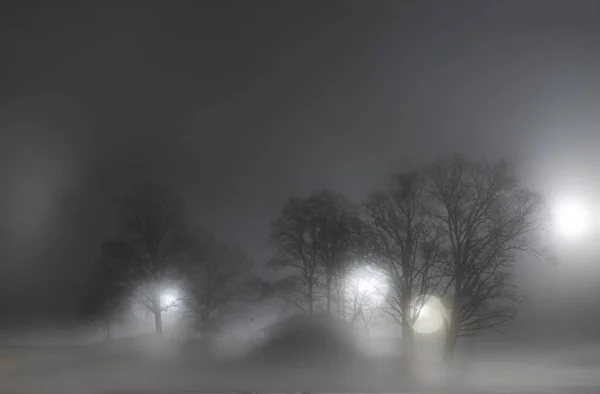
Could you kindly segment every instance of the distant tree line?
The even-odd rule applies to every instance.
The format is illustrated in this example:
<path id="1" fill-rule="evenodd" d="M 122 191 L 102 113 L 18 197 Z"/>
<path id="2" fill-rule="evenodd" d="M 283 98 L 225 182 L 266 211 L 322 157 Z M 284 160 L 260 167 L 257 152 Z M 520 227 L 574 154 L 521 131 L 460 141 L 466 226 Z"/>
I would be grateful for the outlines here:
<path id="1" fill-rule="evenodd" d="M 414 325 L 425 302 L 433 295 L 446 304 L 444 354 L 451 359 L 458 338 L 485 329 L 501 330 L 515 315 L 517 302 L 523 297 L 511 279 L 516 265 L 525 254 L 545 258 L 539 239 L 547 224 L 541 197 L 520 185 L 511 166 L 505 162 L 473 161 L 459 154 L 439 159 L 412 172 L 398 172 L 382 189 L 369 194 L 365 201 L 356 204 L 340 193 L 325 189 L 289 199 L 271 224 L 270 242 L 276 253 L 267 264 L 277 278 L 266 283 L 259 281 L 251 261 L 242 251 L 218 240 L 207 233 L 190 227 L 181 202 L 168 190 L 157 186 L 145 186 L 123 199 L 118 235 L 104 242 L 89 282 L 89 292 L 83 303 L 86 316 L 103 321 L 107 330 L 126 300 L 133 300 L 154 315 L 157 333 L 162 333 L 162 313 L 174 306 L 160 301 L 163 290 L 173 284 L 182 292 L 175 300 L 179 310 L 191 318 L 197 328 L 207 336 L 217 331 L 220 318 L 238 302 L 264 297 L 276 297 L 286 301 L 303 314 L 327 313 L 369 331 L 378 315 L 385 313 L 402 327 L 403 351 L 410 355 L 414 345 Z M 384 282 L 376 277 L 385 275 L 385 288 L 377 289 Z M 382 295 L 376 301 L 373 296 L 379 289 Z"/>

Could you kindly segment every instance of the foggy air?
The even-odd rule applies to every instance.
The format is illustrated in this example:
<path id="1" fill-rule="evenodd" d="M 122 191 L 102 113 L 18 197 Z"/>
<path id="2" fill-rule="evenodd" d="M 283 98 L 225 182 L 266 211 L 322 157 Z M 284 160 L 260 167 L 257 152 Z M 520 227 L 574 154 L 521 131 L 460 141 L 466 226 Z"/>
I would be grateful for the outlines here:
<path id="1" fill-rule="evenodd" d="M 11 2 L 0 13 L 0 362 L 0 392 L 41 393 L 499 393 L 600 393 L 600 154 L 600 25 L 600 1 L 352 1 L 147 1 L 141 2 Z"/>

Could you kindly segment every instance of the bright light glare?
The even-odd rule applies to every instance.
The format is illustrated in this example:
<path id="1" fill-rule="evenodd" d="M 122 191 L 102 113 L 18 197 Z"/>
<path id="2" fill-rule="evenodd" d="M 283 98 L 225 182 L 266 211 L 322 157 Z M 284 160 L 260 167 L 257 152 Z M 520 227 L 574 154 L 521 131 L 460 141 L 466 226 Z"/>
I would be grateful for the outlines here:
<path id="1" fill-rule="evenodd" d="M 445 309 L 441 301 L 436 296 L 430 296 L 420 309 L 417 319 L 413 326 L 414 331 L 424 334 L 432 333 L 438 331 L 443 325 L 444 321 Z"/>
<path id="2" fill-rule="evenodd" d="M 356 289 L 360 295 L 364 295 L 368 297 L 369 301 L 378 304 L 382 303 L 384 301 L 387 290 L 387 278 L 385 274 L 371 266 L 365 265 L 354 271 L 350 277 L 350 287 Z"/>
<path id="3" fill-rule="evenodd" d="M 179 295 L 177 291 L 173 290 L 165 290 L 161 296 L 161 305 L 164 307 L 176 307 L 177 302 L 179 298 Z"/>
<path id="4" fill-rule="evenodd" d="M 369 278 L 358 278 L 358 290 L 360 293 L 373 294 L 376 292 L 377 287 L 375 283 L 373 283 L 373 279 Z"/>
<path id="5" fill-rule="evenodd" d="M 575 239 L 584 235 L 589 225 L 589 219 L 590 215 L 586 207 L 582 202 L 575 199 L 563 199 L 556 206 L 554 214 L 554 220 L 555 230 L 562 236 L 569 239 Z"/>

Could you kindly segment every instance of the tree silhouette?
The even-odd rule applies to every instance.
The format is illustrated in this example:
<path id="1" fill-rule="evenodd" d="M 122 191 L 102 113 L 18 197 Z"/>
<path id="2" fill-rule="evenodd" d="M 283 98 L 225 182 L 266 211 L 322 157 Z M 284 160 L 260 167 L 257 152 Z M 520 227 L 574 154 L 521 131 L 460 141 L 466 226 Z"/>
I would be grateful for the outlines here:
<path id="1" fill-rule="evenodd" d="M 189 251 L 189 261 L 184 271 L 184 295 L 181 301 L 185 312 L 191 316 L 196 326 L 201 332 L 203 338 L 210 338 L 218 328 L 219 322 L 241 302 L 250 300 L 258 289 L 258 283 L 253 268 L 253 263 L 243 251 L 220 241 L 206 232 L 196 231 Z"/>
<path id="2" fill-rule="evenodd" d="M 436 266 L 436 260 L 440 251 L 438 234 L 429 215 L 428 201 L 423 186 L 423 181 L 419 173 L 402 173 L 395 176 L 384 191 L 377 192 L 371 195 L 364 205 L 368 230 L 364 233 L 373 254 L 373 258 L 387 273 L 389 280 L 389 286 L 385 304 L 381 308 L 402 326 L 403 353 L 408 356 L 412 355 L 414 344 L 413 327 L 423 304 L 440 283 L 441 278 Z"/>
<path id="3" fill-rule="evenodd" d="M 346 269 L 345 265 L 350 261 L 352 252 L 360 226 L 358 216 L 351 203 L 342 195 L 328 190 L 314 192 L 306 198 L 292 198 L 284 206 L 278 218 L 272 222 L 271 241 L 277 251 L 276 255 L 269 263 L 269 267 L 286 270 L 289 275 L 282 278 L 268 287 L 270 294 L 277 295 L 306 313 L 313 314 L 317 300 L 324 299 L 326 312 L 331 312 L 333 300 L 337 300 L 338 316 L 342 314 L 344 306 L 343 295 L 343 282 Z M 324 294 L 319 293 L 323 290 Z"/>
<path id="4" fill-rule="evenodd" d="M 316 247 L 318 257 L 318 261 L 323 273 L 323 284 L 325 292 L 325 308 L 327 313 L 332 313 L 332 305 L 335 300 L 337 308 L 336 312 L 339 317 L 344 317 L 344 310 L 346 306 L 344 289 L 347 274 L 356 254 L 357 240 L 360 234 L 362 224 L 358 215 L 357 208 L 343 195 L 327 190 L 322 190 L 311 194 L 306 201 L 313 213 L 313 222 L 317 229 L 314 247 Z"/>
<path id="5" fill-rule="evenodd" d="M 432 203 L 431 215 L 443 237 L 443 246 L 448 251 L 441 267 L 445 280 L 442 296 L 448 301 L 450 309 L 445 346 L 445 356 L 451 359 L 458 336 L 471 334 L 481 329 L 499 329 L 514 317 L 516 310 L 512 302 L 521 300 L 520 292 L 511 281 L 513 266 L 525 252 L 542 258 L 545 254 L 539 247 L 537 236 L 545 229 L 546 222 L 542 216 L 542 202 L 539 196 L 519 186 L 510 166 L 504 162 L 493 164 L 468 160 L 460 155 L 439 160 L 427 169 L 427 183 L 428 197 Z"/>
<path id="6" fill-rule="evenodd" d="M 183 263 L 186 259 L 185 251 L 188 246 L 189 236 L 183 217 L 183 208 L 180 201 L 176 199 L 173 193 L 166 188 L 156 185 L 147 184 L 137 188 L 134 193 L 124 198 L 121 205 L 120 220 L 120 229 L 121 241 L 119 249 L 121 262 L 127 267 L 124 272 L 123 282 L 131 291 L 136 301 L 154 315 L 156 332 L 162 335 L 162 313 L 172 307 L 172 302 L 166 304 L 161 300 L 161 296 L 170 283 L 178 278 Z"/>
<path id="7" fill-rule="evenodd" d="M 296 197 L 290 199 L 284 206 L 278 218 L 271 223 L 271 243 L 276 249 L 276 256 L 268 262 L 268 266 L 275 269 L 285 269 L 286 276 L 267 286 L 268 294 L 279 297 L 306 313 L 312 314 L 314 310 L 315 291 L 322 273 L 318 258 L 317 236 L 318 227 L 314 219 L 314 213 L 305 200 Z"/>

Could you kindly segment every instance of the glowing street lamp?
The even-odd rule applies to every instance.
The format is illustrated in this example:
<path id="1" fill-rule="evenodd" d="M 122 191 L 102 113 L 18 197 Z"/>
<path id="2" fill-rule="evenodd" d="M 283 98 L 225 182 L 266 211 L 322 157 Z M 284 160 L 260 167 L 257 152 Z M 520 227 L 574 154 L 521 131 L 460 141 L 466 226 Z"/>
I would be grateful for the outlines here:
<path id="1" fill-rule="evenodd" d="M 350 276 L 350 280 L 355 283 L 350 287 L 359 293 L 358 294 L 366 296 L 371 303 L 380 304 L 385 298 L 388 289 L 387 276 L 370 265 L 364 265 L 355 270 Z"/>
<path id="2" fill-rule="evenodd" d="M 440 299 L 434 296 L 428 296 L 423 305 L 419 301 L 419 305 L 415 307 L 413 312 L 418 314 L 415 322 L 413 326 L 414 331 L 423 334 L 431 334 L 441 329 L 444 323 L 445 309 Z"/>
<path id="3" fill-rule="evenodd" d="M 181 296 L 178 291 L 177 291 L 173 289 L 166 289 L 161 295 L 161 299 L 160 299 L 162 307 L 168 309 L 175 309 L 179 306 L 178 304 L 181 298 Z"/>
<path id="4" fill-rule="evenodd" d="M 566 239 L 575 240 L 581 238 L 588 232 L 591 222 L 591 215 L 589 210 L 585 203 L 575 198 L 562 198 L 556 205 L 553 210 L 554 228 L 557 233 L 562 237 Z"/>

